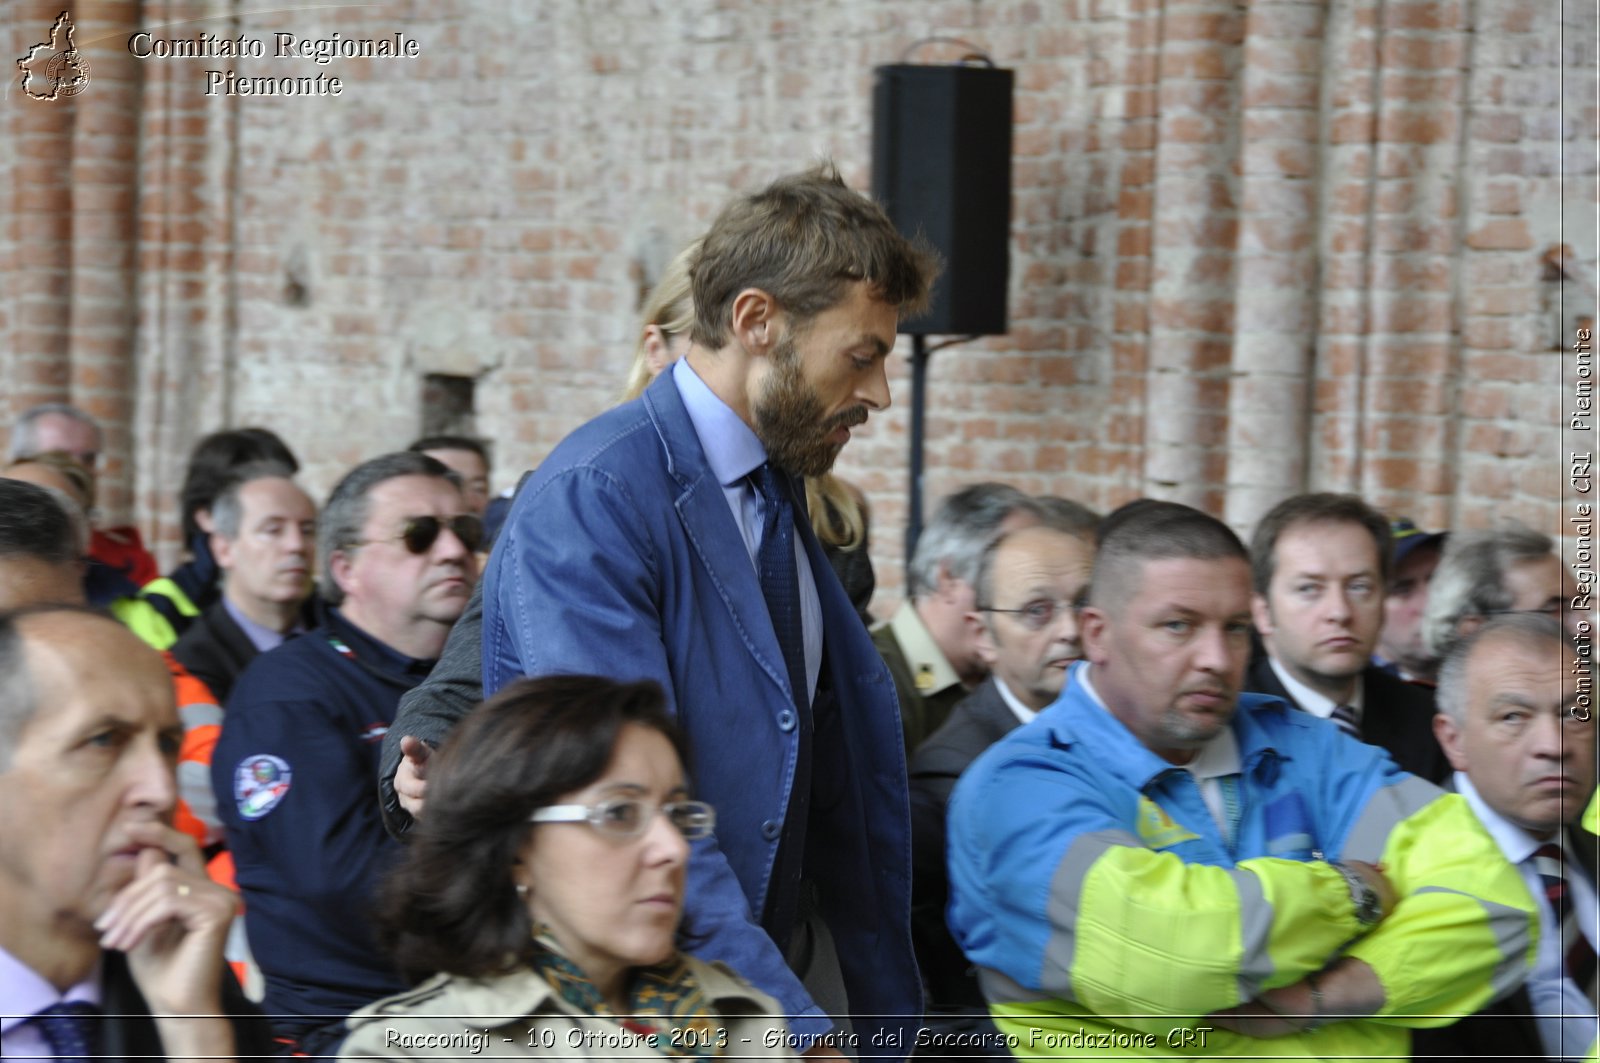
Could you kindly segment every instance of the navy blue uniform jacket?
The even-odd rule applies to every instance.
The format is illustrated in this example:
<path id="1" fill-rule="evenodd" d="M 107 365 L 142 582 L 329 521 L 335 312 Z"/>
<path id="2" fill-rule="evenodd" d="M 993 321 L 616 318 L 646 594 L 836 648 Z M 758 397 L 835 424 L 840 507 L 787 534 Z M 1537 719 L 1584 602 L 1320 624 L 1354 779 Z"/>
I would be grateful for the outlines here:
<path id="1" fill-rule="evenodd" d="M 381 742 L 403 694 L 421 681 L 431 663 L 406 658 L 371 638 L 329 608 L 323 625 L 256 658 L 236 682 L 212 761 L 212 779 L 243 899 L 249 943 L 266 981 L 263 1008 L 283 1032 L 296 1035 L 408 987 L 377 944 L 370 925 L 376 884 L 403 849 L 384 829 L 374 786 Z M 348 647 L 349 655 L 336 648 L 330 637 Z M 304 1024 L 279 1016 L 305 1016 Z"/>

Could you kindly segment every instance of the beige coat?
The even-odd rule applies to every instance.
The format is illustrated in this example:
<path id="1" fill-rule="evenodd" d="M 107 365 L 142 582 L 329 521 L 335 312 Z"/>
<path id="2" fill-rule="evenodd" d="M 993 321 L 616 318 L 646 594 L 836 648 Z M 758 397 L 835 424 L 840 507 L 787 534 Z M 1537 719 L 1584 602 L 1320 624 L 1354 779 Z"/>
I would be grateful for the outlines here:
<path id="1" fill-rule="evenodd" d="M 354 1013 L 347 1021 L 351 1032 L 340 1050 L 339 1059 L 447 1060 L 484 1058 L 661 1059 L 664 1055 L 610 1017 L 581 1014 L 557 994 L 537 972 L 526 970 L 485 981 L 438 974 L 413 990 L 381 1000 Z M 728 1058 L 795 1059 L 796 1049 L 776 1003 L 720 964 L 708 964 L 690 957 L 690 966 L 712 1008 L 723 1019 L 710 1035 L 724 1041 L 720 1054 Z"/>

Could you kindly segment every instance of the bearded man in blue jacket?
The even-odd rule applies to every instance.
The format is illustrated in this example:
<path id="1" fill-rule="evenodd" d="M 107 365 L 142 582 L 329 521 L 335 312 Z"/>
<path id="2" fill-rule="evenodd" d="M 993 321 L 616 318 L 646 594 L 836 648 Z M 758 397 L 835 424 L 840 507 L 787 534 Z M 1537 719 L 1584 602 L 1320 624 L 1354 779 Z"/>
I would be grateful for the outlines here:
<path id="1" fill-rule="evenodd" d="M 521 489 L 491 561 L 484 594 L 484 693 L 523 675 L 581 673 L 660 681 L 689 742 L 696 793 L 718 809 L 716 833 L 693 850 L 681 945 L 699 957 L 722 961 L 781 1002 L 802 1048 L 879 1054 L 907 1048 L 922 999 L 909 935 L 910 847 L 905 763 L 893 682 L 805 519 L 799 478 L 827 472 L 853 429 L 890 402 L 885 363 L 895 341 L 899 316 L 924 302 L 932 275 L 930 260 L 898 234 L 880 209 L 825 168 L 786 178 L 729 206 L 707 232 L 691 271 L 696 316 L 689 353 L 636 400 L 592 420 L 563 441 Z"/>

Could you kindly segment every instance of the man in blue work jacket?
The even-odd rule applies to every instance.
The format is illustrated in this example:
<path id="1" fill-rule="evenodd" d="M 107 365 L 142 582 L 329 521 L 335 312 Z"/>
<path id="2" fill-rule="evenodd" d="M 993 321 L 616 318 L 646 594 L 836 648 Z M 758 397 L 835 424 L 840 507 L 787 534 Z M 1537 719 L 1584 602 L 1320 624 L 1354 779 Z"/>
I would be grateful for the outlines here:
<path id="1" fill-rule="evenodd" d="M 950 811 L 951 931 L 975 965 L 997 1026 L 1016 1055 L 1038 1058 L 1211 1054 L 1239 1057 L 1395 1058 L 1409 1055 L 1411 1026 L 1442 1025 L 1508 991 L 1526 977 L 1538 929 L 1527 889 L 1462 799 L 1398 769 L 1386 753 L 1272 697 L 1238 694 L 1250 651 L 1251 582 L 1248 555 L 1234 533 L 1214 518 L 1174 502 L 1140 501 L 1105 519 L 1082 624 L 1086 663 L 1075 666 L 1061 700 L 987 750 L 959 780 Z"/>

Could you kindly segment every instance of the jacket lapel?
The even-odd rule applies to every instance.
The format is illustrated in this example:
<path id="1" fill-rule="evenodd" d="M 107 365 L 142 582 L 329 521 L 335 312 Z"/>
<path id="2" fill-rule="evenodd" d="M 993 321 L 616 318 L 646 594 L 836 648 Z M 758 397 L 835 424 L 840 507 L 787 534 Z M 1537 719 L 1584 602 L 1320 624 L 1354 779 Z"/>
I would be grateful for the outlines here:
<path id="1" fill-rule="evenodd" d="M 643 400 L 660 437 L 669 472 L 683 488 L 673 504 L 687 537 L 728 612 L 746 650 L 783 695 L 783 704 L 790 704 L 787 671 L 757 575 L 720 484 L 712 472 L 671 373 L 662 373 L 646 392 Z"/>

